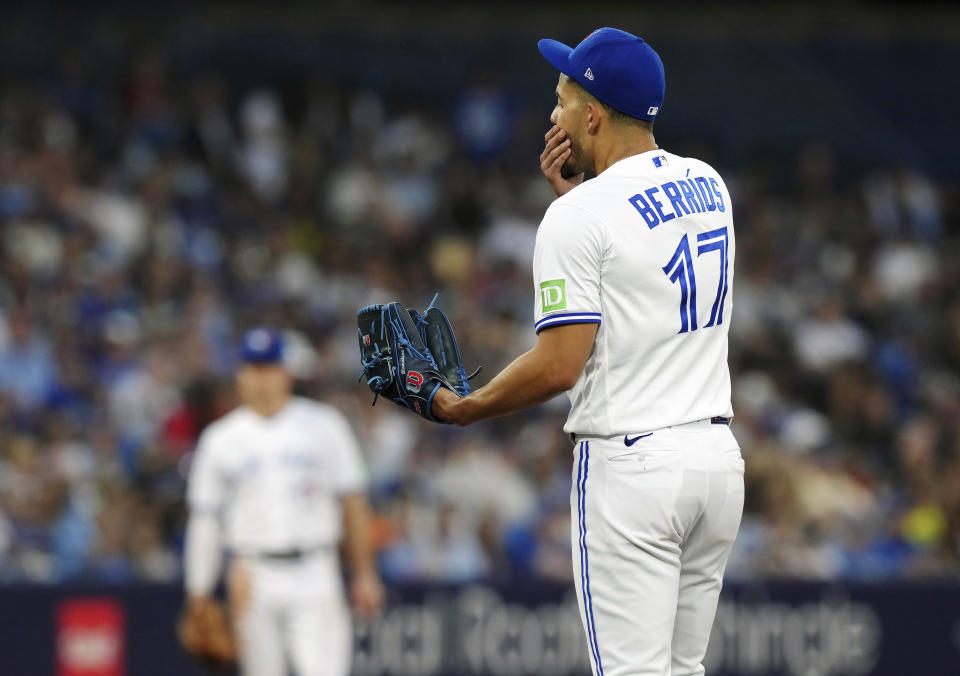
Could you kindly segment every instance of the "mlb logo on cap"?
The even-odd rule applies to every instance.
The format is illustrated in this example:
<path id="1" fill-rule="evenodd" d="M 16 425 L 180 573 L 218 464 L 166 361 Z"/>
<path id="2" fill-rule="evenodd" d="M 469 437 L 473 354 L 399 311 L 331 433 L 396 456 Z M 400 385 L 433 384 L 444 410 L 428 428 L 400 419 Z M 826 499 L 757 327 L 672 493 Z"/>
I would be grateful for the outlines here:
<path id="1" fill-rule="evenodd" d="M 281 333 L 276 329 L 265 327 L 256 327 L 247 331 L 244 335 L 241 352 L 241 356 L 244 362 L 251 363 L 273 363 L 282 361 L 283 355 L 283 338 Z"/>

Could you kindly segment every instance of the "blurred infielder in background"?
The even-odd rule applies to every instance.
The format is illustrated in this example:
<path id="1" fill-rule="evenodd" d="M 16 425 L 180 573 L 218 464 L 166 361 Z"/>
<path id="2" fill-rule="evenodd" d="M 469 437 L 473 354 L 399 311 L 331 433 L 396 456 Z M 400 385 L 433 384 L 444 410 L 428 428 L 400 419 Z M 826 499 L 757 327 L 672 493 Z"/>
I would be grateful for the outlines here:
<path id="1" fill-rule="evenodd" d="M 292 377 L 283 366 L 283 338 L 277 331 L 259 327 L 247 332 L 241 349 L 245 364 L 236 376 L 240 406 L 204 430 L 197 447 L 188 486 L 189 519 L 186 540 L 185 569 L 187 598 L 186 621 L 209 604 L 220 571 L 222 550 L 230 552 L 228 587 L 242 673 L 252 676 L 285 676 L 289 671 L 299 676 L 344 676 L 349 673 L 352 648 L 351 623 L 342 587 L 337 550 L 342 535 L 352 571 L 351 599 L 358 612 L 369 615 L 379 609 L 383 590 L 374 565 L 370 536 L 370 511 L 365 497 L 366 473 L 356 440 L 344 417 L 331 407 L 292 394 Z"/>
<path id="2" fill-rule="evenodd" d="M 572 407 L 564 428 L 576 442 L 571 496 L 574 577 L 594 675 L 700 675 L 727 560 L 740 523 L 744 493 L 742 457 L 728 424 L 732 415 L 727 350 L 735 244 L 730 196 L 720 176 L 707 164 L 660 150 L 651 131 L 664 99 L 665 85 L 661 59 L 642 39 L 615 29 L 602 27 L 573 49 L 554 40 L 541 40 L 539 50 L 561 73 L 541 166 L 559 197 L 548 209 L 538 231 L 534 259 L 536 345 L 476 392 L 461 399 L 444 388 L 431 405 L 434 416 L 463 425 L 537 405 L 568 389 Z M 582 180 L 588 170 L 597 178 Z"/>

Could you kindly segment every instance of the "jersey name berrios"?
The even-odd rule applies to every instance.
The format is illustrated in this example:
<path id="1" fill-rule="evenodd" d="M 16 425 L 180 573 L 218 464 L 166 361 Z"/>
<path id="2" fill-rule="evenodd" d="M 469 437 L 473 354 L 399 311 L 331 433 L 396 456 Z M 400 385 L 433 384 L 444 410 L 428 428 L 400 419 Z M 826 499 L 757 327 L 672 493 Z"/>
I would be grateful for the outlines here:
<path id="1" fill-rule="evenodd" d="M 336 545 L 341 535 L 341 499 L 346 495 L 365 490 L 367 473 L 354 435 L 345 418 L 335 408 L 304 398 L 294 397 L 272 417 L 263 417 L 246 407 L 237 408 L 205 429 L 199 441 L 191 470 L 187 496 L 190 510 L 217 512 L 224 526 L 227 546 L 240 553 L 260 553 Z"/>
<path id="2" fill-rule="evenodd" d="M 556 325 L 589 322 L 599 324 L 597 336 L 583 373 L 569 393 L 571 410 L 563 430 L 575 434 L 605 436 L 642 432 L 716 416 L 732 416 L 727 358 L 735 246 L 730 195 L 717 172 L 701 161 L 657 150 L 626 158 L 553 202 L 546 212 L 537 234 L 533 268 L 535 292 L 535 325 L 537 332 Z"/>

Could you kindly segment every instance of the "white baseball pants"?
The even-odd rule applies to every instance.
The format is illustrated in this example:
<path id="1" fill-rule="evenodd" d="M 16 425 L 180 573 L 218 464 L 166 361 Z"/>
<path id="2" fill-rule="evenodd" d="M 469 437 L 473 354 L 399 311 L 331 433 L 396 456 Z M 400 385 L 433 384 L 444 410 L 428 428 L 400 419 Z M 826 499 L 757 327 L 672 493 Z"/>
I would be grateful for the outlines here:
<path id="1" fill-rule="evenodd" d="M 685 676 L 705 674 L 702 664 L 716 610 L 723 574 L 741 519 L 744 499 L 743 462 L 737 443 L 727 425 L 711 424 L 709 420 L 654 431 L 647 435 L 627 435 L 635 441 L 628 447 L 623 436 L 610 439 L 577 437 L 571 496 L 574 579 L 594 676 Z"/>
<path id="2" fill-rule="evenodd" d="M 335 551 L 324 552 L 293 561 L 256 559 L 244 559 L 250 570 L 250 598 L 237 619 L 241 672 L 245 676 L 345 676 L 349 675 L 352 652 L 352 630 L 350 614 L 345 602 Z"/>

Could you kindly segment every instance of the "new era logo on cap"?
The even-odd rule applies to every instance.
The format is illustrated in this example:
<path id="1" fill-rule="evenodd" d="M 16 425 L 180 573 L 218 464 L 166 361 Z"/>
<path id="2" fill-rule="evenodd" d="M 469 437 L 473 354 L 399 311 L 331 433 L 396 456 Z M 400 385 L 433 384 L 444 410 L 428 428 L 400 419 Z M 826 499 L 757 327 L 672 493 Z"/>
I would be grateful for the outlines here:
<path id="1" fill-rule="evenodd" d="M 588 67 L 585 72 L 584 75 L 587 79 L 593 81 L 595 78 L 594 73 L 593 75 L 592 70 Z"/>
<path id="2" fill-rule="evenodd" d="M 647 114 L 651 116 L 657 115 L 659 108 L 655 106 L 651 106 L 648 110 Z"/>

